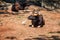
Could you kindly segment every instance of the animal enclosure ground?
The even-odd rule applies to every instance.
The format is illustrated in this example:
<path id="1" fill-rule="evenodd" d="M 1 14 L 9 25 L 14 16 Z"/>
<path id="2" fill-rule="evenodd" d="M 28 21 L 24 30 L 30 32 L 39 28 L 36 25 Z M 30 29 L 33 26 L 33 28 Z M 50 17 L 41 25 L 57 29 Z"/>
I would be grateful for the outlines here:
<path id="1" fill-rule="evenodd" d="M 32 28 L 32 27 L 29 27 L 30 21 L 27 18 L 28 17 L 29 13 L 20 14 L 20 13 L 18 15 L 12 15 L 12 14 L 0 14 L 0 38 L 1 40 L 6 40 L 9 39 L 9 37 L 13 37 L 14 40 L 45 40 L 45 39 L 47 40 L 48 39 L 48 40 L 54 40 L 53 38 L 55 38 L 55 36 L 57 36 L 60 37 L 60 13 L 55 11 L 47 11 L 47 10 L 42 10 L 40 11 L 42 14 L 45 20 L 45 24 L 44 27 L 41 28 Z M 24 21 L 27 20 L 26 24 L 25 25 L 22 25 L 23 20 Z M 48 37 L 52 37 L 52 38 L 48 38 Z M 45 38 L 45 39 L 42 38 Z M 6 38 L 6 37 L 8 37 Z M 15 38 L 16 37 L 16 38 Z M 15 38 L 15 39 L 14 38 Z M 56 40 L 56 39 L 55 40 Z M 59 40 L 59 39 L 58 40 Z"/>

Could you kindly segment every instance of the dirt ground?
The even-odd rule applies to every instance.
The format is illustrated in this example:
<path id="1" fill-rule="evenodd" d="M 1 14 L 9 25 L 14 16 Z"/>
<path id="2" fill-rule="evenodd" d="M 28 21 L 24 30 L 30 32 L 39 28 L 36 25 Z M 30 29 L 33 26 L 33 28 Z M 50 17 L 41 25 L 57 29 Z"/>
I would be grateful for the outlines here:
<path id="1" fill-rule="evenodd" d="M 30 12 L 27 13 L 26 11 L 24 14 L 20 14 L 20 12 L 18 15 L 6 14 L 0 14 L 0 40 L 60 40 L 60 13 L 55 11 L 54 11 L 40 10 L 40 12 L 43 16 L 45 20 L 45 25 L 41 28 L 35 28 L 29 27 L 30 22 L 31 21 L 27 19 L 28 16 Z M 24 21 L 27 20 L 26 24 L 24 25 L 22 25 L 23 20 Z"/>

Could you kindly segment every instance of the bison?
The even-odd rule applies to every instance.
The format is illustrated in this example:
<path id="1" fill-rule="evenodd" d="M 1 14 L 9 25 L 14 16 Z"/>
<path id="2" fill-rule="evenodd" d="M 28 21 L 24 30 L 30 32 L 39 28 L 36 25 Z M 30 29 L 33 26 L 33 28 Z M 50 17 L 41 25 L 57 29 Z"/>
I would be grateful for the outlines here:
<path id="1" fill-rule="evenodd" d="M 45 24 L 45 22 L 43 18 L 43 15 L 39 15 L 38 13 L 31 15 L 27 18 L 30 20 L 31 20 L 32 25 L 28 25 L 31 26 L 33 25 L 35 27 L 39 27 L 37 26 L 43 27 Z"/>

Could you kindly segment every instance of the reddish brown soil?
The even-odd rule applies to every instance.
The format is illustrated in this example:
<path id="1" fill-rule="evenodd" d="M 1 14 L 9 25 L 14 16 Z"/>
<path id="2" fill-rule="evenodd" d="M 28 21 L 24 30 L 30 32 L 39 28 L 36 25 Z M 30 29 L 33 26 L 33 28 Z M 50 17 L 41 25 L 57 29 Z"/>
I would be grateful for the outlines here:
<path id="1" fill-rule="evenodd" d="M 44 35 L 49 37 L 53 35 L 60 36 L 60 34 L 58 33 L 54 33 L 50 34 L 49 32 L 55 32 L 60 31 L 60 13 L 59 13 L 55 11 L 51 11 L 41 10 L 40 12 L 42 13 L 45 20 L 45 24 L 44 27 L 40 28 L 35 28 L 29 27 L 30 22 L 29 21 L 28 19 L 25 25 L 20 24 L 22 23 L 22 21 L 26 20 L 29 14 L 30 13 L 16 15 L 8 14 L 0 14 L 0 39 L 2 40 L 6 40 L 5 37 L 9 36 L 13 36 L 17 38 L 17 40 L 22 40 L 26 38 L 30 38 L 37 37 L 40 35 Z"/>

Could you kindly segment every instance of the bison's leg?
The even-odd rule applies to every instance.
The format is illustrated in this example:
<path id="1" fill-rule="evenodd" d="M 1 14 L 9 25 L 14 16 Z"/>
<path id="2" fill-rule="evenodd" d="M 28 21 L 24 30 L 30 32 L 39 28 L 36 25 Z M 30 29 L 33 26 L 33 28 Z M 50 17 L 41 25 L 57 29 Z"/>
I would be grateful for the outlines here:
<path id="1" fill-rule="evenodd" d="M 45 25 L 45 21 L 43 20 L 40 25 L 40 27 L 43 27 Z"/>

